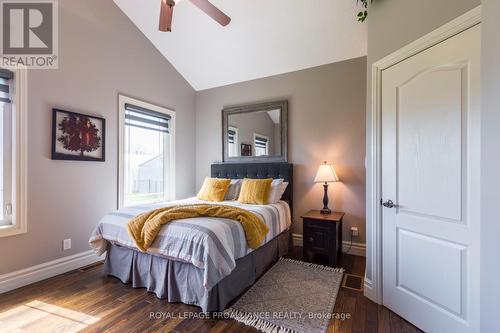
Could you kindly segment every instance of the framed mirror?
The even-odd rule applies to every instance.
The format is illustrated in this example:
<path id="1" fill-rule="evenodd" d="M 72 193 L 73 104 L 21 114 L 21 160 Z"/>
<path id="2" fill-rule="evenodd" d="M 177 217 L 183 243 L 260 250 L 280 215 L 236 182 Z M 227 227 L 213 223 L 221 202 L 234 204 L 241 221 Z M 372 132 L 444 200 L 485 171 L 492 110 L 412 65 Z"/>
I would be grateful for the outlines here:
<path id="1" fill-rule="evenodd" d="M 287 101 L 273 102 L 224 108 L 222 114 L 223 162 L 287 162 L 287 122 L 288 116 Z"/>

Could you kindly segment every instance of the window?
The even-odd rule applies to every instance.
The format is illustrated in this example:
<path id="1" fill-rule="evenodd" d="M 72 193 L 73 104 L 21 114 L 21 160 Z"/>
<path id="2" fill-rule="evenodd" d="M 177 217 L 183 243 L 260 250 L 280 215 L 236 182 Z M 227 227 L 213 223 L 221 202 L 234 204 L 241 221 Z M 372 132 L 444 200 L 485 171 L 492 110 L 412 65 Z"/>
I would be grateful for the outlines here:
<path id="1" fill-rule="evenodd" d="M 8 81 L 3 78 L 0 78 L 0 132 L 0 151 L 2 157 L 0 161 L 0 213 L 0 225 L 12 225 L 12 147 L 12 107 L 8 96 L 8 92 L 3 91 L 2 87 L 8 87 Z"/>
<path id="2" fill-rule="evenodd" d="M 0 68 L 0 181 L 0 237 L 19 234 L 27 231 L 26 212 L 26 167 L 27 155 L 25 101 L 26 97 L 26 70 L 17 69 L 11 70 Z"/>
<path id="3" fill-rule="evenodd" d="M 254 134 L 254 135 L 255 156 L 265 156 L 269 155 L 269 138 L 266 136 L 255 133 Z"/>
<path id="4" fill-rule="evenodd" d="M 235 157 L 239 156 L 239 152 L 238 147 L 239 146 L 238 139 L 238 129 L 235 127 L 229 126 L 228 129 L 228 156 L 231 157 Z"/>
<path id="5" fill-rule="evenodd" d="M 174 112 L 170 110 L 120 95 L 120 161 L 119 172 L 120 176 L 119 203 L 120 207 L 130 206 L 173 199 L 174 179 L 173 175 L 174 167 Z"/>

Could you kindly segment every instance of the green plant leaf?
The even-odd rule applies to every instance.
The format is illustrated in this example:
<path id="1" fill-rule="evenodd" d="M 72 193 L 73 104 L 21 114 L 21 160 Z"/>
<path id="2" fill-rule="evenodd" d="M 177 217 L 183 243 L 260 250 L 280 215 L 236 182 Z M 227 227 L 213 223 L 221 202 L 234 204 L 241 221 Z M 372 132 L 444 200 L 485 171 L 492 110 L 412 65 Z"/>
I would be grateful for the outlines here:
<path id="1" fill-rule="evenodd" d="M 369 4 L 373 4 L 374 0 L 356 0 L 356 4 L 359 5 L 359 3 L 361 3 L 361 7 L 365 9 L 364 11 L 359 11 L 357 15 L 357 20 L 360 22 L 364 22 L 366 19 L 368 15 L 368 6 Z"/>

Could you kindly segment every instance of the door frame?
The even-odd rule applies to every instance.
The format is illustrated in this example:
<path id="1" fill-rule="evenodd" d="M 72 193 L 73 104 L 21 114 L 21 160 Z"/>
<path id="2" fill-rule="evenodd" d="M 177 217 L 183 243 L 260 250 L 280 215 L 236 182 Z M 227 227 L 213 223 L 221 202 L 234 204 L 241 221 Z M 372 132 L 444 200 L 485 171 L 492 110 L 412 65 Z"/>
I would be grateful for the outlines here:
<path id="1" fill-rule="evenodd" d="M 380 203 L 382 186 L 381 182 L 382 176 L 381 162 L 382 108 L 381 102 L 382 84 L 382 71 L 391 67 L 476 25 L 481 23 L 481 6 L 478 6 L 446 24 L 389 55 L 372 64 L 371 76 L 372 80 L 370 109 L 367 113 L 367 140 L 366 173 L 367 182 L 366 197 L 367 265 L 371 272 L 370 276 L 365 271 L 364 288 L 364 296 L 379 304 L 383 303 L 382 283 L 383 279 L 382 244 L 382 211 Z"/>

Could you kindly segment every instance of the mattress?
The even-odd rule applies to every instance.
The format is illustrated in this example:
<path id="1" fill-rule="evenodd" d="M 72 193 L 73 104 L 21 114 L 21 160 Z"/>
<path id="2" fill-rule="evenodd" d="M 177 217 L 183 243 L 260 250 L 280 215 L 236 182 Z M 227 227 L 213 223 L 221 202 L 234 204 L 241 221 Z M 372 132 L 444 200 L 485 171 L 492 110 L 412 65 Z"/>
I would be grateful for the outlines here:
<path id="1" fill-rule="evenodd" d="M 247 244 L 243 229 L 239 223 L 230 219 L 207 217 L 173 220 L 168 224 L 163 226 L 155 241 L 146 253 L 153 255 L 191 264 L 203 270 L 203 287 L 209 290 L 233 271 L 236 265 L 236 260 L 245 256 L 253 251 Z M 108 247 L 109 243 L 132 249 L 138 250 L 128 233 L 126 227 L 129 220 L 138 214 L 162 207 L 168 206 L 201 203 L 209 204 L 213 202 L 202 201 L 194 198 L 129 207 L 112 212 L 103 217 L 91 235 L 89 242 L 98 255 L 104 253 Z M 269 232 L 261 246 L 270 241 L 290 227 L 291 223 L 291 215 L 288 203 L 281 201 L 275 204 L 263 205 L 255 205 L 243 204 L 236 201 L 223 201 L 216 204 L 235 206 L 251 211 L 261 218 L 269 228 Z"/>

